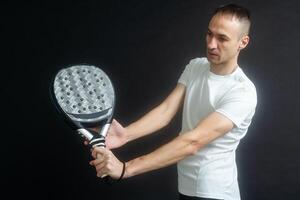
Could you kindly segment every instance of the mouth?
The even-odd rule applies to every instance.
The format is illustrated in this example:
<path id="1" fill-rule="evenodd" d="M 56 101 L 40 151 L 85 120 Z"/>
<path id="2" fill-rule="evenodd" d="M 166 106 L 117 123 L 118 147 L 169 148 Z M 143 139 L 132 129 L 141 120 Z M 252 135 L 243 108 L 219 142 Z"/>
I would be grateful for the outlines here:
<path id="1" fill-rule="evenodd" d="M 207 51 L 207 55 L 210 57 L 218 57 L 219 55 L 219 54 Z"/>

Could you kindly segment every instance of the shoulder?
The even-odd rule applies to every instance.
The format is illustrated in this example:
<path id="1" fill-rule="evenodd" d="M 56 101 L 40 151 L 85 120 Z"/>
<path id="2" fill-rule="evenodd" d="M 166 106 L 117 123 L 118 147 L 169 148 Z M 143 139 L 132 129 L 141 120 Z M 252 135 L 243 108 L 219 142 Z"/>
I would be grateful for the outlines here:
<path id="1" fill-rule="evenodd" d="M 201 58 L 198 57 L 196 58 L 194 58 L 189 61 L 189 65 L 205 65 L 209 64 L 209 62 L 206 57 L 199 57 Z"/>
<path id="2" fill-rule="evenodd" d="M 199 74 L 199 71 L 203 71 L 204 70 L 209 69 L 209 62 L 206 57 L 203 57 L 199 58 L 195 58 L 190 60 L 188 65 L 187 66 L 192 73 L 198 72 Z"/>
<path id="3" fill-rule="evenodd" d="M 189 64 L 187 64 L 183 72 L 180 77 L 178 82 L 183 83 L 181 84 L 187 85 L 193 81 L 193 80 L 197 79 L 206 73 L 203 73 L 209 69 L 209 63 L 207 59 L 205 58 L 194 58 L 189 61 Z"/>
<path id="4" fill-rule="evenodd" d="M 254 84 L 247 76 L 240 67 L 238 70 L 234 77 L 233 82 L 234 80 L 234 85 L 230 94 L 246 100 L 249 101 L 249 100 L 252 101 L 256 102 L 257 98 L 256 88 Z"/>
<path id="5" fill-rule="evenodd" d="M 237 82 L 240 87 L 244 88 L 248 88 L 254 91 L 256 91 L 256 88 L 254 84 L 247 76 L 240 67 L 239 69 L 238 67 L 238 72 L 235 77 L 235 81 Z"/>

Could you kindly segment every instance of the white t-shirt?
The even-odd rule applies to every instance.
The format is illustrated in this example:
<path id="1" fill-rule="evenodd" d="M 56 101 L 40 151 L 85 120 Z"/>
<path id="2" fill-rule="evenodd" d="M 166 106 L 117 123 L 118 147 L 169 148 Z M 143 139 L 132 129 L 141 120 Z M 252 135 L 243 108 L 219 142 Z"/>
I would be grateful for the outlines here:
<path id="1" fill-rule="evenodd" d="M 228 200 L 239 200 L 240 196 L 237 178 L 237 171 L 235 159 L 235 151 L 241 139 L 245 136 L 255 111 L 257 101 L 256 90 L 254 85 L 239 67 L 231 74 L 223 76 L 217 75 L 210 71 L 210 62 L 205 58 L 195 58 L 187 65 L 178 82 L 186 86 L 186 91 L 183 111 L 182 128 L 181 135 L 189 130 L 194 129 L 199 122 L 213 112 L 220 113 L 232 121 L 235 125 L 233 129 L 221 137 L 218 138 L 200 150 L 194 155 L 186 158 L 178 162 L 178 182 L 179 192 L 185 195 Z"/>

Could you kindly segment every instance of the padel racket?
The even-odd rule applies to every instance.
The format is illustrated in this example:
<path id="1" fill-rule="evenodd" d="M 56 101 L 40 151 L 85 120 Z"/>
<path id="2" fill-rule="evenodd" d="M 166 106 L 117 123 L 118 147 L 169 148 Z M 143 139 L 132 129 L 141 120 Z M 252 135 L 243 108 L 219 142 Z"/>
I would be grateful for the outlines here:
<path id="1" fill-rule="evenodd" d="M 51 91 L 51 95 L 54 103 L 58 111 L 62 114 L 69 125 L 88 141 L 91 148 L 98 147 L 105 147 L 105 137 L 110 126 L 114 110 L 115 102 L 115 92 L 111 81 L 105 72 L 96 66 L 88 65 L 74 65 L 60 70 L 56 75 L 52 84 Z M 94 128 L 99 126 L 99 133 L 87 128 Z"/>

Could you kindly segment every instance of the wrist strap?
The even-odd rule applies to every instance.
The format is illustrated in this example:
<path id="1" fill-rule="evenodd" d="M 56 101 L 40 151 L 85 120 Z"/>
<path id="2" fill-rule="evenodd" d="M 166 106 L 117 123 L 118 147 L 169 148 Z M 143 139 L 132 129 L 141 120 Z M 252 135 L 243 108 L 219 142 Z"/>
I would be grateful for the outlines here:
<path id="1" fill-rule="evenodd" d="M 127 162 L 122 161 L 123 165 L 123 167 L 121 175 L 117 181 L 120 181 L 123 177 L 125 173 L 126 163 Z"/>

